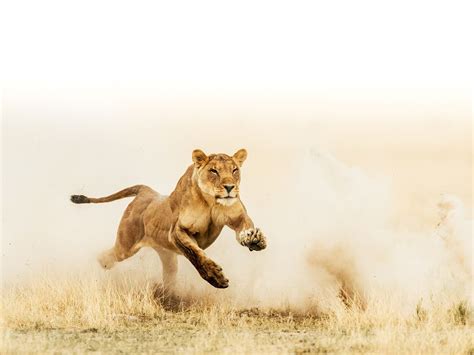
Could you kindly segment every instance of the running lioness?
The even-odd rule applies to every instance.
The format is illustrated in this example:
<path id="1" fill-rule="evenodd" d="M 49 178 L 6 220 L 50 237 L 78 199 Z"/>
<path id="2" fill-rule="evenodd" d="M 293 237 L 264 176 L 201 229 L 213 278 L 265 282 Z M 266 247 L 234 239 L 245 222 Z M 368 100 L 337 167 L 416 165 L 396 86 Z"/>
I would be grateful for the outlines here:
<path id="1" fill-rule="evenodd" d="M 106 197 L 92 198 L 81 195 L 71 195 L 71 201 L 78 204 L 85 203 L 99 203 L 108 202 L 127 197 L 136 196 L 126 209 L 120 223 L 114 247 L 102 253 L 98 259 L 103 268 L 110 269 L 113 265 L 134 255 L 141 247 L 148 246 L 154 248 L 159 255 L 163 265 L 163 284 L 165 289 L 172 292 L 175 286 L 177 269 L 177 255 L 182 254 L 192 263 L 202 277 L 216 288 L 227 288 L 229 283 L 221 268 L 203 252 L 216 240 L 224 226 L 228 226 L 236 232 L 237 241 L 251 250 L 261 250 L 266 248 L 266 239 L 262 232 L 255 227 L 239 197 L 240 169 L 247 156 L 246 149 L 241 149 L 232 156 L 224 154 L 212 154 L 208 156 L 201 150 L 194 150 L 192 154 L 193 163 L 186 171 L 169 197 L 161 195 L 146 185 L 133 186 Z"/>

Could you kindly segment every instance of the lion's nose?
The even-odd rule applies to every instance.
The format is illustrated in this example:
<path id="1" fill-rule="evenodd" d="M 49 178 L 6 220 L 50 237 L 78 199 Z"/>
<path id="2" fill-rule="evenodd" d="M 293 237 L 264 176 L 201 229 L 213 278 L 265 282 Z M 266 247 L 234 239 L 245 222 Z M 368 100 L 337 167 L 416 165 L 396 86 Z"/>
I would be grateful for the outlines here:
<path id="1" fill-rule="evenodd" d="M 227 193 L 229 193 L 234 189 L 235 185 L 224 185 L 225 190 L 226 188 Z"/>

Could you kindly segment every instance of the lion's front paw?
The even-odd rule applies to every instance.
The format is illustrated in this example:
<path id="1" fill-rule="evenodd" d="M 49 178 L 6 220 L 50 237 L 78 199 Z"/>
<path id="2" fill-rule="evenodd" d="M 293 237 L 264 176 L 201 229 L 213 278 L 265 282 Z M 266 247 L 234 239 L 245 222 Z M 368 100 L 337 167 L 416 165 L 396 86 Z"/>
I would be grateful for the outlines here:
<path id="1" fill-rule="evenodd" d="M 198 270 L 203 278 L 207 281 L 213 286 L 217 288 L 227 288 L 229 284 L 229 280 L 225 276 L 222 271 L 221 267 L 213 261 L 208 259 L 201 263 L 201 267 Z"/>
<path id="2" fill-rule="evenodd" d="M 248 247 L 250 251 L 254 250 L 258 251 L 266 248 L 266 239 L 262 232 L 259 228 L 253 228 L 242 231 L 240 234 L 239 238 L 241 245 Z"/>

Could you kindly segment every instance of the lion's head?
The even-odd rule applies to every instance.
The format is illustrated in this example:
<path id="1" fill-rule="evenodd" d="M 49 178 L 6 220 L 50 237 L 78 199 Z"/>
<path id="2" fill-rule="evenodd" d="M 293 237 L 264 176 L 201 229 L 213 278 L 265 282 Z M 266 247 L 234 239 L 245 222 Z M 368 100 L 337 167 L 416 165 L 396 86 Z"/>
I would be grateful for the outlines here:
<path id="1" fill-rule="evenodd" d="M 239 196 L 240 173 L 240 169 L 248 154 L 245 149 L 238 150 L 232 157 L 225 154 L 212 154 L 208 156 L 201 150 L 193 150 L 192 157 L 194 164 L 194 173 L 193 178 L 196 179 L 199 188 L 205 193 L 214 197 L 219 204 L 229 206 L 236 202 Z"/>

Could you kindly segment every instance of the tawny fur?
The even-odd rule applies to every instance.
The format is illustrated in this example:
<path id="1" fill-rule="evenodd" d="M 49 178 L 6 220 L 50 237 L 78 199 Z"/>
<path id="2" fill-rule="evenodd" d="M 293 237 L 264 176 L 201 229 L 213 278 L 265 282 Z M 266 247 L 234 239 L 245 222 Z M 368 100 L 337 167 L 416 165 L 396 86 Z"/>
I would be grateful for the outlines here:
<path id="1" fill-rule="evenodd" d="M 201 277 L 217 288 L 228 288 L 228 280 L 224 275 L 221 267 L 208 257 L 204 252 L 217 238 L 225 225 L 236 231 L 237 242 L 251 250 L 263 250 L 266 246 L 266 240 L 263 234 L 253 223 L 239 197 L 240 169 L 248 154 L 243 148 L 232 156 L 221 154 L 206 155 L 200 150 L 194 150 L 192 156 L 194 164 L 190 166 L 179 180 L 175 189 L 170 196 L 163 196 L 146 185 L 137 185 L 103 198 L 91 198 L 81 195 L 70 196 L 73 203 L 97 203 L 108 202 L 126 197 L 136 196 L 126 209 L 120 223 L 114 247 L 104 252 L 99 256 L 98 261 L 105 269 L 109 269 L 116 263 L 133 256 L 141 247 L 148 246 L 154 248 L 159 255 L 163 265 L 163 283 L 165 289 L 172 292 L 175 286 L 177 269 L 177 255 L 182 254 L 194 265 Z"/>

